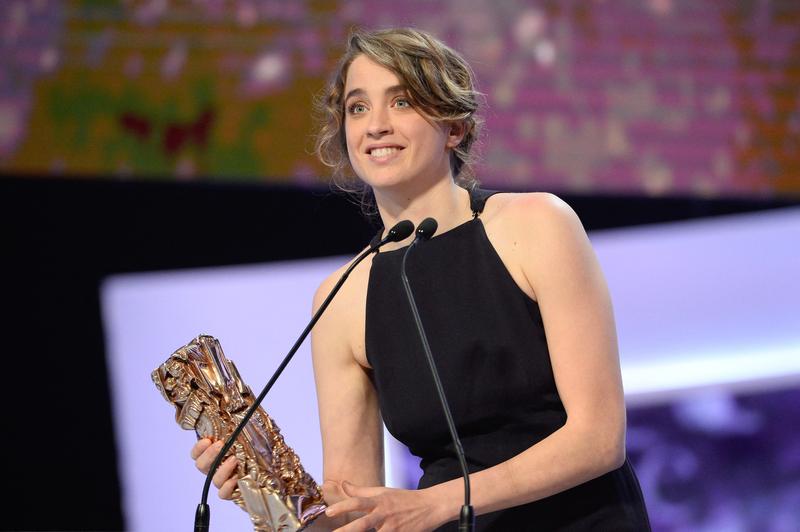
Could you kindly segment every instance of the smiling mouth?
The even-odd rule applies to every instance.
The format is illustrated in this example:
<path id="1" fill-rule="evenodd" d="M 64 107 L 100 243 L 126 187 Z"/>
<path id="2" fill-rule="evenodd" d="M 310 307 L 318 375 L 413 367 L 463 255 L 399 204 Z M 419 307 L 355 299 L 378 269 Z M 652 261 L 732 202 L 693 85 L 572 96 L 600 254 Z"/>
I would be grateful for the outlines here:
<path id="1" fill-rule="evenodd" d="M 369 155 L 374 158 L 385 158 L 393 155 L 403 149 L 399 147 L 381 147 L 369 150 Z"/>

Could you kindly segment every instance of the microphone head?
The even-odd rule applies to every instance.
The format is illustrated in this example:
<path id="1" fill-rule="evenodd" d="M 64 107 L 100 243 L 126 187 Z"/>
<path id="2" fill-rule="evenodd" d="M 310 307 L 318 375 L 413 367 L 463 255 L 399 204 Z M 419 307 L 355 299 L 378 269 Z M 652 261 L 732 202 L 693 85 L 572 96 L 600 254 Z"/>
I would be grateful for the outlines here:
<path id="1" fill-rule="evenodd" d="M 411 235 L 414 230 L 414 226 L 412 222 L 408 220 L 403 220 L 394 225 L 389 231 L 386 238 L 390 242 L 398 242 L 404 240 Z"/>
<path id="2" fill-rule="evenodd" d="M 438 227 L 438 222 L 434 219 L 429 217 L 423 220 L 417 227 L 416 232 L 417 238 L 423 241 L 429 240 L 435 233 Z"/>

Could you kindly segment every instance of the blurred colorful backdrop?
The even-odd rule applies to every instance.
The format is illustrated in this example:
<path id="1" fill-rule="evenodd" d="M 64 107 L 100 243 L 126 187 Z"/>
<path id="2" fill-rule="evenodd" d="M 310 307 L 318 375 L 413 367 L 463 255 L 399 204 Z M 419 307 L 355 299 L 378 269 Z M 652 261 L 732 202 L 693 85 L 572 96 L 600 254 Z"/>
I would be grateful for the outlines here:
<path id="1" fill-rule="evenodd" d="M 719 2 L 711 0 L 582 1 L 395 0 L 181 0 L 11 0 L 0 3 L 0 172 L 10 174 L 104 177 L 111 179 L 178 179 L 312 183 L 326 182 L 328 172 L 310 155 L 314 130 L 311 104 L 343 48 L 349 28 L 411 25 L 431 31 L 465 55 L 475 69 L 485 101 L 486 126 L 478 175 L 487 186 L 594 193 L 615 192 L 653 195 L 748 196 L 800 195 L 800 3 L 790 0 Z"/>

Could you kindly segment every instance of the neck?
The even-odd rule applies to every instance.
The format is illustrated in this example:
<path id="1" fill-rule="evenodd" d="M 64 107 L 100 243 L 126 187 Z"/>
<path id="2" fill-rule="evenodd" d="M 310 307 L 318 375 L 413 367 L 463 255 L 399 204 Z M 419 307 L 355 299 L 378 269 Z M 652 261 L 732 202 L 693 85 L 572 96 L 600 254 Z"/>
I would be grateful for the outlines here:
<path id="1" fill-rule="evenodd" d="M 452 178 L 437 181 L 431 186 L 417 190 L 394 190 L 378 189 L 374 190 L 376 202 L 384 227 L 389 228 L 402 220 L 408 219 L 416 226 L 427 217 L 432 217 L 438 221 L 438 233 L 445 232 L 468 220 L 471 216 L 469 193 L 454 182 Z M 409 243 L 404 241 L 400 246 Z"/>

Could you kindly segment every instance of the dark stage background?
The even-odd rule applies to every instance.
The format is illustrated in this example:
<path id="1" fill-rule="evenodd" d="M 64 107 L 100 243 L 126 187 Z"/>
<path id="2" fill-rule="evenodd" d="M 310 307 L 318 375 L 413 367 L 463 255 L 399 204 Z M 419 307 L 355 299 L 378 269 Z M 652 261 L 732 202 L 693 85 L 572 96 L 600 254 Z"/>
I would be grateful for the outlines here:
<path id="1" fill-rule="evenodd" d="M 6 178 L 0 179 L 0 223 L 3 245 L 2 295 L 7 314 L 3 334 L 6 418 L 2 449 L 8 458 L 4 476 L 8 493 L 0 524 L 2 530 L 123 530 L 122 516 L 98 290 L 102 278 L 115 273 L 251 263 L 355 253 L 369 240 L 374 230 L 347 199 L 326 189 L 291 188 L 266 185 L 156 182 L 122 182 L 100 179 Z M 786 199 L 745 199 L 653 198 L 633 196 L 583 196 L 562 194 L 590 230 L 776 208 L 799 203 Z"/>

